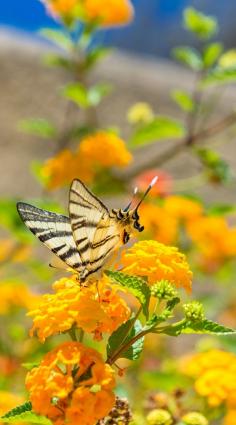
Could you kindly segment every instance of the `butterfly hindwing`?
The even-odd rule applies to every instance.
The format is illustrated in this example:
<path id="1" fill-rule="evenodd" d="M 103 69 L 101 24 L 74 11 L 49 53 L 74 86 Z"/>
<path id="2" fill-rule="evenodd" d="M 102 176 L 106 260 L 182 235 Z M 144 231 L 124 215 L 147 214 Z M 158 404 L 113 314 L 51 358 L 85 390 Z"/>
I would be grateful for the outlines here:
<path id="1" fill-rule="evenodd" d="M 74 240 L 71 228 L 70 219 L 66 216 L 50 212 L 25 203 L 19 202 L 17 205 L 18 212 L 23 221 L 32 233 L 36 235 L 41 242 L 42 242 L 55 254 L 64 262 L 69 266 L 77 270 L 81 270 L 81 259 Z"/>

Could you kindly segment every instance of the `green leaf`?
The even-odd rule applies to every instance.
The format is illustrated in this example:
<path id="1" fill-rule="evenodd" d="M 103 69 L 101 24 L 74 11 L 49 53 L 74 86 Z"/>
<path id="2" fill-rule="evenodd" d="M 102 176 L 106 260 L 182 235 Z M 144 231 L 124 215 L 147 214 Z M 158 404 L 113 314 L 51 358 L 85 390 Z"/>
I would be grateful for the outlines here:
<path id="1" fill-rule="evenodd" d="M 134 146 L 137 145 L 137 146 L 146 145 L 157 141 L 166 139 L 171 138 L 182 138 L 185 134 L 185 129 L 182 123 L 169 117 L 165 116 L 157 116 L 153 121 L 138 128 L 131 139 L 130 143 Z"/>
<path id="2" fill-rule="evenodd" d="M 23 367 L 27 370 L 32 370 L 34 368 L 39 366 L 40 362 L 39 361 L 37 362 L 30 362 L 22 363 L 22 367 Z"/>
<path id="3" fill-rule="evenodd" d="M 236 66 L 233 66 L 229 68 L 222 68 L 218 66 L 213 69 L 214 70 L 209 71 L 202 81 L 202 84 L 207 85 L 215 85 L 215 84 L 219 85 L 228 84 L 236 81 Z"/>
<path id="4" fill-rule="evenodd" d="M 203 62 L 199 52 L 195 49 L 187 46 L 182 46 L 172 49 L 172 55 L 180 62 L 195 71 L 199 71 L 202 70 L 203 66 Z"/>
<path id="5" fill-rule="evenodd" d="M 80 83 L 69 83 L 63 90 L 63 95 L 74 102 L 80 107 L 84 109 L 97 106 L 101 101 L 111 90 L 111 86 L 106 84 L 102 84 L 95 85 L 88 89 Z"/>
<path id="6" fill-rule="evenodd" d="M 218 204 L 212 205 L 209 209 L 208 207 L 207 214 L 210 215 L 223 216 L 231 213 L 235 213 L 236 211 L 236 205 L 229 204 L 225 204 L 221 203 L 223 204 Z"/>
<path id="7" fill-rule="evenodd" d="M 190 334 L 188 333 L 206 334 L 221 335 L 225 335 L 236 334 L 236 330 L 226 327 L 215 322 L 210 320 L 206 319 L 199 323 L 195 323 L 187 322 L 185 327 L 182 329 L 181 333 Z"/>
<path id="8" fill-rule="evenodd" d="M 130 346 L 126 352 L 125 350 L 122 354 L 122 358 L 126 358 L 130 360 L 137 360 L 140 356 L 141 353 L 143 349 L 144 341 L 144 337 L 141 337 Z M 142 330 L 142 326 L 140 321 L 138 320 L 137 319 L 129 335 L 129 339 L 124 342 L 126 343 L 132 339 L 139 334 Z"/>
<path id="9" fill-rule="evenodd" d="M 208 16 L 198 11 L 194 8 L 190 7 L 185 9 L 184 14 L 184 24 L 186 28 L 186 29 L 195 34 L 198 38 L 203 39 L 207 39 L 213 36 L 217 33 L 218 29 L 218 24 L 216 18 L 212 17 L 213 16 Z"/>
<path id="10" fill-rule="evenodd" d="M 41 30 L 40 29 L 39 34 L 42 36 L 53 43 L 54 44 L 55 44 L 64 50 L 68 51 L 68 50 L 72 49 L 73 45 L 73 43 L 69 35 L 67 35 L 64 31 L 60 30 L 56 30 L 48 28 L 45 28 Z"/>
<path id="11" fill-rule="evenodd" d="M 219 57 L 222 52 L 223 48 L 223 47 L 222 43 L 214 42 L 216 43 L 212 43 L 206 46 L 203 52 L 203 58 L 204 66 L 208 68 L 212 67 L 215 64 Z"/>
<path id="12" fill-rule="evenodd" d="M 197 155 L 198 155 L 201 160 L 202 164 L 206 167 L 208 174 L 209 179 L 214 182 L 221 182 L 225 183 L 229 181 L 231 178 L 231 173 L 229 165 L 225 160 L 220 157 L 218 153 L 210 149 L 205 148 L 201 148 L 196 150 Z"/>
<path id="13" fill-rule="evenodd" d="M 59 67 L 64 69 L 71 70 L 73 67 L 73 65 L 70 60 L 65 57 L 53 53 L 49 53 L 43 56 L 43 63 L 48 66 L 51 67 Z"/>
<path id="14" fill-rule="evenodd" d="M 20 121 L 19 124 L 19 129 L 24 132 L 46 139 L 55 137 L 57 132 L 56 129 L 53 124 L 48 121 L 49 120 L 38 118 L 29 119 Z"/>
<path id="15" fill-rule="evenodd" d="M 151 292 L 146 282 L 143 278 L 137 276 L 133 276 L 127 275 L 121 272 L 115 271 L 111 271 L 107 270 L 105 273 L 114 281 L 122 286 L 127 288 L 131 294 L 132 293 L 139 300 L 142 306 L 145 316 L 148 317 L 148 310 Z"/>
<path id="16" fill-rule="evenodd" d="M 113 50 L 110 48 L 105 47 L 101 46 L 99 46 L 95 48 L 88 52 L 87 53 L 85 60 L 85 68 L 87 69 L 91 69 L 98 61 L 102 59 Z"/>
<path id="17" fill-rule="evenodd" d="M 50 178 L 49 177 L 44 175 L 43 172 L 43 163 L 39 161 L 35 160 L 33 161 L 32 161 L 30 165 L 30 169 L 33 175 L 36 179 L 42 186 L 46 186 L 48 183 Z"/>
<path id="18" fill-rule="evenodd" d="M 193 111 L 194 107 L 194 102 L 190 94 L 183 90 L 176 90 L 172 91 L 171 95 L 173 99 L 178 105 L 182 110 L 188 112 Z"/>
<path id="19" fill-rule="evenodd" d="M 4 423 L 25 422 L 29 422 L 27 423 L 46 425 L 51 425 L 51 421 L 47 418 L 43 416 L 40 416 L 32 412 L 32 406 L 31 402 L 27 402 L 15 408 L 8 412 L 0 418 Z"/>
<path id="20" fill-rule="evenodd" d="M 17 415 L 19 415 L 23 413 L 32 411 L 32 406 L 31 402 L 28 401 L 23 404 L 14 408 L 2 416 L 3 419 L 13 417 Z"/>
<path id="21" fill-rule="evenodd" d="M 111 357 L 114 352 L 123 344 L 128 337 L 132 328 L 134 324 L 134 317 L 131 317 L 128 321 L 119 326 L 119 328 L 114 331 L 111 335 L 108 340 L 107 349 L 107 357 Z"/>

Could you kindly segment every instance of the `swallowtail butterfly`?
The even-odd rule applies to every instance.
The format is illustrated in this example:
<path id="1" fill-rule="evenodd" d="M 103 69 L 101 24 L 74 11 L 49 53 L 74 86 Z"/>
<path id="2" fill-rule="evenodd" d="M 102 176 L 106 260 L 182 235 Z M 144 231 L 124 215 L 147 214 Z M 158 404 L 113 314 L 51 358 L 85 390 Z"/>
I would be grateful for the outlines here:
<path id="1" fill-rule="evenodd" d="M 148 187 L 142 199 L 134 209 L 130 209 L 132 202 L 124 209 L 113 209 L 109 210 L 81 181 L 77 179 L 73 181 L 70 189 L 69 202 L 69 217 L 41 209 L 26 203 L 21 202 L 17 203 L 17 208 L 21 218 L 30 231 L 68 266 L 78 273 L 78 278 L 81 283 L 85 282 L 91 275 L 94 275 L 101 270 L 114 251 L 124 244 L 128 242 L 134 229 L 140 232 L 145 228 L 139 224 L 138 208 L 145 197 L 158 178 L 154 178 Z"/>

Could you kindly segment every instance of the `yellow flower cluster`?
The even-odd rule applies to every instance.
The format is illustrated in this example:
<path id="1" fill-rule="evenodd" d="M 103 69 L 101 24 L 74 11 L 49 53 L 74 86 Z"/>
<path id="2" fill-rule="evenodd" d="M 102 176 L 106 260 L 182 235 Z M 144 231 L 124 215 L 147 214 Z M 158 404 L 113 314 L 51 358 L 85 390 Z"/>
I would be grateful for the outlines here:
<path id="1" fill-rule="evenodd" d="M 66 423 L 69 425 L 94 425 L 100 419 L 107 415 L 112 408 L 115 402 L 115 397 L 112 391 L 115 386 L 114 372 L 108 364 L 105 364 L 100 354 L 96 351 L 77 342 L 65 342 L 47 354 L 41 362 L 39 366 L 34 368 L 27 374 L 26 381 L 26 386 L 29 392 L 33 408 L 36 413 L 47 416 L 51 420 L 57 425 L 62 425 Z"/>
<path id="2" fill-rule="evenodd" d="M 44 0 L 44 1 L 50 13 L 70 23 L 77 19 L 91 23 L 95 23 L 100 26 L 114 26 L 127 24 L 133 19 L 133 8 L 131 2 L 128 0 L 103 0 L 101 4 L 100 0 Z"/>
<path id="3" fill-rule="evenodd" d="M 172 283 L 177 287 L 182 287 L 187 291 L 191 291 L 192 273 L 190 270 L 184 254 L 180 253 L 176 247 L 166 246 L 156 241 L 150 240 L 146 241 L 141 241 L 135 244 L 122 254 L 122 258 L 123 272 L 129 274 L 141 276 L 146 276 L 150 285 L 162 280 L 166 280 Z"/>
<path id="4" fill-rule="evenodd" d="M 154 118 L 154 113 L 152 109 L 148 103 L 143 102 L 139 102 L 135 104 L 128 110 L 127 118 L 129 123 L 134 125 L 137 124 L 143 124 L 151 122 Z"/>
<path id="5" fill-rule="evenodd" d="M 110 168 L 114 166 L 121 167 L 127 166 L 132 161 L 132 155 L 127 149 L 124 141 L 114 134 L 103 131 L 100 131 L 83 139 L 75 153 L 74 153 L 67 149 L 62 151 L 56 156 L 47 161 L 42 170 L 43 176 L 47 179 L 49 188 L 52 189 L 62 186 L 69 183 L 75 178 L 79 178 L 87 183 L 91 183 L 95 177 L 96 173 L 105 168 Z"/>
<path id="6" fill-rule="evenodd" d="M 195 391 L 202 396 L 207 398 L 209 405 L 213 407 L 218 406 L 223 403 L 226 403 L 229 409 L 236 409 L 236 354 L 216 349 L 211 351 L 196 354 L 182 359 L 182 368 L 184 373 L 194 378 L 195 380 Z"/>
<path id="7" fill-rule="evenodd" d="M 10 313 L 13 309 L 20 308 L 24 308 L 26 309 L 33 308 L 37 302 L 38 296 L 32 293 L 25 284 L 21 283 L 9 282 L 0 282 L 0 290 L 1 294 L 0 301 L 0 315 L 6 315 Z"/>
<path id="8" fill-rule="evenodd" d="M 33 318 L 33 326 L 31 330 L 31 336 L 36 332 L 40 341 L 44 342 L 49 336 L 70 330 L 73 324 L 87 332 L 93 333 L 96 339 L 100 339 L 103 333 L 111 333 L 115 330 L 130 317 L 130 310 L 126 303 L 117 292 L 116 288 L 109 285 L 105 278 L 97 283 L 87 287 L 81 287 L 75 277 L 73 278 L 62 278 L 53 285 L 56 294 L 46 294 L 42 296 L 40 301 L 36 308 L 27 314 Z"/>

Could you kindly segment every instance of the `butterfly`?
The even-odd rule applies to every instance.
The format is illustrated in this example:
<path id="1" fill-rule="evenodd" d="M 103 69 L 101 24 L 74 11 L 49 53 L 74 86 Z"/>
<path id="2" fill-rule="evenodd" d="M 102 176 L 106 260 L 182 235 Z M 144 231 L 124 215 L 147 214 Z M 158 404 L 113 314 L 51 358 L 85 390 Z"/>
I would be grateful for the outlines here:
<path id="1" fill-rule="evenodd" d="M 110 258 L 112 253 L 128 242 L 134 229 L 140 232 L 144 231 L 144 227 L 140 225 L 139 220 L 138 208 L 158 178 L 154 178 L 148 187 L 143 197 L 134 209 L 130 209 L 133 199 L 125 209 L 109 209 L 78 179 L 73 180 L 70 188 L 69 199 L 69 217 L 41 209 L 29 204 L 21 202 L 17 202 L 17 209 L 21 218 L 30 231 L 68 266 L 74 270 L 78 275 L 78 279 L 82 283 L 100 271 Z"/>

